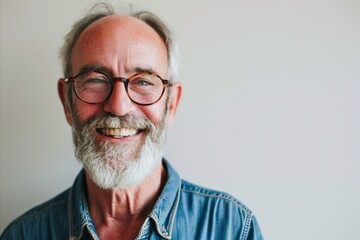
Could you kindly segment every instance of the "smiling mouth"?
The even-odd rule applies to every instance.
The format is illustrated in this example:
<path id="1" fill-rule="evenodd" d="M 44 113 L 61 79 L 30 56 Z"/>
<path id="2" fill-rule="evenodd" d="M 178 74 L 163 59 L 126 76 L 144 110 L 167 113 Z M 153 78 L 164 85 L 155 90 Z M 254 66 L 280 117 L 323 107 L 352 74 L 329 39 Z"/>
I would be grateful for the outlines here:
<path id="1" fill-rule="evenodd" d="M 121 138 L 133 136 L 137 134 L 143 130 L 141 129 L 136 129 L 118 128 L 98 128 L 97 131 L 98 132 L 101 134 L 106 136 L 109 137 L 121 139 Z"/>

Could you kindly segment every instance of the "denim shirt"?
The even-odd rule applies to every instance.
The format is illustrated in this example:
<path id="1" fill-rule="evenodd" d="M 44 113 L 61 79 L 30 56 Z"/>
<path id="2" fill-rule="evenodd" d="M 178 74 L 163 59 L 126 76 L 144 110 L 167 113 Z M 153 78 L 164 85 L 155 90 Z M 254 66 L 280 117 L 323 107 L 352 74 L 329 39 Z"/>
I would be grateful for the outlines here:
<path id="1" fill-rule="evenodd" d="M 204 188 L 182 180 L 169 163 L 164 159 L 164 164 L 168 173 L 168 180 L 160 196 L 143 225 L 136 239 L 149 239 L 153 240 L 160 239 L 208 240 L 213 239 L 254 239 L 263 239 L 257 222 L 251 211 L 235 198 L 225 193 Z M 84 169 L 77 177 L 72 187 L 50 200 L 30 210 L 12 222 L 1 235 L 0 240 L 15 239 L 46 239 L 93 240 L 99 239 L 87 205 Z"/>

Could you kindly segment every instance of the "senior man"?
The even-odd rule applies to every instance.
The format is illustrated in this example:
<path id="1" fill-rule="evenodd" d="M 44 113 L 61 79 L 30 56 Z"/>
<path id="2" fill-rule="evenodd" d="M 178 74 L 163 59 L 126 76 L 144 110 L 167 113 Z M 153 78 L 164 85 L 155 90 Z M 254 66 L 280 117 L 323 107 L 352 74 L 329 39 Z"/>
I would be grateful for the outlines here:
<path id="1" fill-rule="evenodd" d="M 76 156 L 83 166 L 72 187 L 54 198 L 34 208 L 13 221 L 4 232 L 0 239 L 197 239 L 262 239 L 256 220 L 251 211 L 240 202 L 228 194 L 204 188 L 182 180 L 168 162 L 162 158 L 164 150 L 167 128 L 172 124 L 181 95 L 182 88 L 180 83 L 172 82 L 176 73 L 175 45 L 169 30 L 155 15 L 148 12 L 122 14 L 116 13 L 110 5 L 102 3 L 95 6 L 81 19 L 76 23 L 67 35 L 61 51 L 65 78 L 58 80 L 58 92 L 63 105 L 67 122 L 71 125 Z"/>

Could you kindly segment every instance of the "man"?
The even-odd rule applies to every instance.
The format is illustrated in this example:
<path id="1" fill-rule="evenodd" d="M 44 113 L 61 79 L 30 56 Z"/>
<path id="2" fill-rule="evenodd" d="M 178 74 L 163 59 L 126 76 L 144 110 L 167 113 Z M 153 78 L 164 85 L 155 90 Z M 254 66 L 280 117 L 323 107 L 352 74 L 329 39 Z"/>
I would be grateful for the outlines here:
<path id="1" fill-rule="evenodd" d="M 18 218 L 4 232 L 0 239 L 262 239 L 256 220 L 249 209 L 228 194 L 203 188 L 182 180 L 168 162 L 162 158 L 165 142 L 167 128 L 172 124 L 181 95 L 181 84 L 172 82 L 176 74 L 175 44 L 167 27 L 153 14 L 146 12 L 127 14 L 118 14 L 108 4 L 97 4 L 88 14 L 77 22 L 67 36 L 61 52 L 65 77 L 58 81 L 58 92 L 64 108 L 66 118 L 72 129 L 76 157 L 82 162 L 84 168 L 77 177 L 72 187 L 49 201 L 34 208 Z"/>

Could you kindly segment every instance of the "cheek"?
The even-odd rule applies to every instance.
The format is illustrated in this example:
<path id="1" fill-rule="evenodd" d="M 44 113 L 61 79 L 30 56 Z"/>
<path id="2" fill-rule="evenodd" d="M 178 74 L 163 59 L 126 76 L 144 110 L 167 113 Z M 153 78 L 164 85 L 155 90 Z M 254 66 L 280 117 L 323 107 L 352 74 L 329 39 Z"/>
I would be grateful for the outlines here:
<path id="1" fill-rule="evenodd" d="M 102 109 L 99 104 L 88 104 L 76 99 L 74 103 L 75 111 L 76 115 L 78 119 L 77 120 L 82 123 L 87 120 L 91 117 L 96 115 L 101 114 L 102 110 L 100 109 Z"/>
<path id="2" fill-rule="evenodd" d="M 160 101 L 153 105 L 141 107 L 141 109 L 142 113 L 154 123 L 157 124 L 161 123 L 164 117 L 165 113 L 166 103 L 165 99 L 166 98 L 160 100 Z"/>
<path id="3" fill-rule="evenodd" d="M 143 106 L 137 105 L 133 103 L 135 105 L 131 112 L 126 113 L 128 114 L 137 116 L 146 117 L 155 124 L 161 123 L 163 119 L 165 114 L 166 102 L 167 98 L 165 93 L 161 100 L 153 105 L 147 106 Z M 74 104 L 74 108 L 78 122 L 82 123 L 92 117 L 95 116 L 107 113 L 105 109 L 106 102 L 101 104 L 89 104 L 84 102 L 80 100 L 73 94 Z"/>
<path id="4" fill-rule="evenodd" d="M 130 115 L 133 115 L 146 117 L 151 121 L 156 124 L 157 124 L 161 123 L 164 117 L 165 113 L 165 109 L 166 105 L 165 101 L 162 101 L 162 100 L 157 103 L 153 105 L 147 106 L 139 106 L 137 111 L 127 113 Z M 74 107 L 75 105 L 75 110 L 77 114 L 78 121 L 83 122 L 94 116 L 106 113 L 106 111 L 104 111 L 104 106 L 101 104 L 88 104 L 78 100 L 75 100 Z"/>

